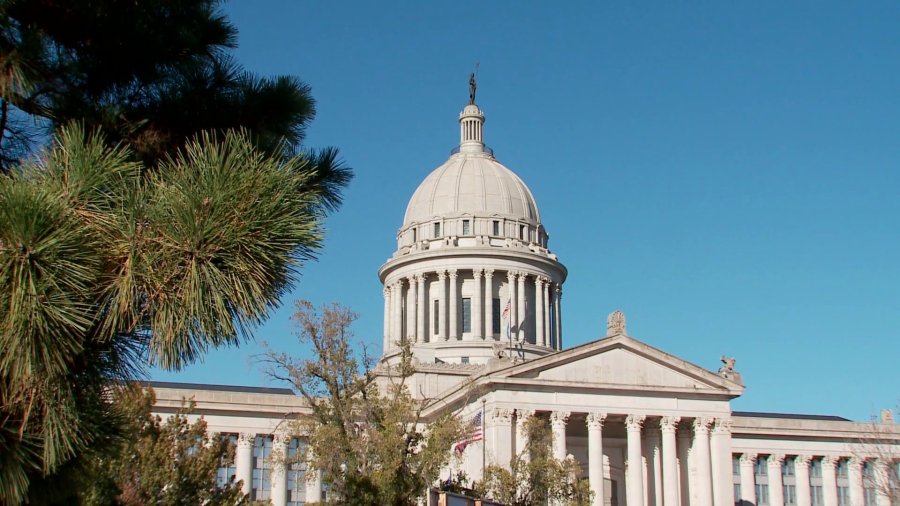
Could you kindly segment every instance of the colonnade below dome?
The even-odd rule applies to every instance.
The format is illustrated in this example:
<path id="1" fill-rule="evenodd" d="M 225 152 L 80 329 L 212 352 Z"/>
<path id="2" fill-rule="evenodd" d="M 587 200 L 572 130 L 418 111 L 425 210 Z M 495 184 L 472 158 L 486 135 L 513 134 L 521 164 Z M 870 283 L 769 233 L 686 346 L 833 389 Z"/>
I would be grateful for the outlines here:
<path id="1" fill-rule="evenodd" d="M 554 350 L 562 350 L 561 284 L 543 275 L 509 270 L 479 269 L 425 270 L 386 282 L 384 290 L 384 355 L 403 344 L 436 343 L 454 341 L 504 341 L 508 339 Z"/>

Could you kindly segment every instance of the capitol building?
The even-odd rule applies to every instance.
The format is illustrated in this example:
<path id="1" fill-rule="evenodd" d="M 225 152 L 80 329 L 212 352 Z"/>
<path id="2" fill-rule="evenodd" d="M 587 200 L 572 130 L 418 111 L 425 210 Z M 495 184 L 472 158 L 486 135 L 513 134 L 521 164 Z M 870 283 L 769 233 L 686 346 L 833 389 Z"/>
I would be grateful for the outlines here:
<path id="1" fill-rule="evenodd" d="M 887 410 L 877 422 L 858 422 L 832 416 L 732 411 L 731 402 L 747 389 L 732 359 L 723 356 L 720 370 L 707 370 L 629 335 L 624 313 L 615 310 L 608 316 L 606 337 L 567 349 L 562 311 L 567 269 L 551 248 L 537 203 L 525 182 L 497 159 L 485 143 L 485 115 L 473 99 L 475 94 L 459 115 L 460 143 L 445 162 L 427 175 L 411 196 L 397 234 L 396 250 L 377 272 L 383 287 L 384 314 L 382 368 L 399 363 L 402 344 L 409 344 L 417 370 L 409 382 L 410 392 L 432 400 L 427 417 L 448 409 L 466 420 L 483 419 L 483 439 L 468 444 L 452 469 L 478 480 L 485 464 L 505 465 L 524 448 L 523 421 L 534 416 L 549 419 L 553 434 L 553 453 L 558 459 L 575 458 L 594 493 L 594 505 L 603 506 L 890 506 L 892 501 L 884 484 L 900 476 L 900 427 Z M 195 416 L 203 416 L 211 431 L 231 436 L 237 444 L 235 462 L 220 469 L 220 480 L 240 479 L 253 499 L 270 499 L 275 506 L 296 505 L 321 500 L 324 489 L 319 472 L 272 461 L 271 456 L 300 451 L 304 442 L 279 432 L 285 419 L 309 412 L 301 398 L 288 389 L 186 384 L 157 382 L 155 412 L 164 417 L 180 409 L 183 397 L 196 401 Z"/>

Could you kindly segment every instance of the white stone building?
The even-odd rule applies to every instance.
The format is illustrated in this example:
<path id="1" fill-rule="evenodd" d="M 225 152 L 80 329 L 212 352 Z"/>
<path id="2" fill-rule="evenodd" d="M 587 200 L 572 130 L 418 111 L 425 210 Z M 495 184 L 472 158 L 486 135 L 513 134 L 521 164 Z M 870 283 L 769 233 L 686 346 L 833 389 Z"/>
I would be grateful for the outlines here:
<path id="1" fill-rule="evenodd" d="M 748 506 L 890 506 L 891 499 L 878 484 L 899 473 L 900 429 L 886 413 L 882 423 L 865 423 L 827 416 L 734 412 L 730 405 L 746 388 L 729 358 L 718 372 L 706 370 L 628 336 L 623 313 L 616 311 L 609 316 L 607 337 L 565 350 L 560 307 L 567 271 L 548 247 L 548 237 L 531 191 L 517 175 L 497 161 L 483 139 L 484 114 L 472 100 L 459 115 L 461 143 L 446 162 L 427 176 L 410 199 L 397 239 L 397 250 L 378 272 L 384 287 L 384 365 L 398 362 L 398 342 L 408 342 L 419 365 L 410 390 L 441 402 L 434 404 L 470 420 L 482 414 L 485 438 L 467 446 L 458 467 L 477 480 L 485 463 L 504 464 L 523 447 L 522 421 L 529 416 L 548 417 L 553 427 L 555 456 L 577 459 L 594 492 L 597 506 L 731 506 L 740 502 Z M 156 383 L 157 413 L 164 415 L 180 408 L 182 398 L 193 398 L 212 431 L 233 435 L 237 442 L 236 463 L 221 470 L 222 479 L 237 476 L 254 498 L 269 498 L 277 506 L 321 499 L 321 480 L 305 478 L 303 470 L 286 468 L 269 458 L 274 447 L 293 452 L 303 443 L 278 434 L 283 419 L 306 411 L 300 399 L 287 389 L 234 387 Z"/>

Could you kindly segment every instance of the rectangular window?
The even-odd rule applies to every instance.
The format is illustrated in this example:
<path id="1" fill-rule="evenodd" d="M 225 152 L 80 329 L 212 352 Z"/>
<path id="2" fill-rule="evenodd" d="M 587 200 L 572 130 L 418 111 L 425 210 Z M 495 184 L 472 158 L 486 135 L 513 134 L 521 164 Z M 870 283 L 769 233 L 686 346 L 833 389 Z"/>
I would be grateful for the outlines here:
<path id="1" fill-rule="evenodd" d="M 838 506 L 850 506 L 849 493 L 849 487 L 839 485 L 837 488 L 837 492 Z"/>
<path id="2" fill-rule="evenodd" d="M 848 478 L 848 462 L 846 459 L 842 459 L 837 462 L 836 467 L 836 478 Z"/>
<path id="3" fill-rule="evenodd" d="M 462 357 L 461 358 L 461 364 L 468 364 L 470 363 L 470 359 L 468 356 L 464 356 Z"/>
<path id="4" fill-rule="evenodd" d="M 439 331 L 439 300 L 434 300 L 433 307 L 433 335 L 437 335 Z"/>
<path id="5" fill-rule="evenodd" d="M 305 474 L 306 464 L 301 462 L 306 445 L 304 442 L 296 438 L 292 438 L 288 446 L 287 457 L 288 466 L 286 475 L 287 481 L 287 506 L 302 506 L 306 503 L 305 492 L 306 483 Z"/>
<path id="6" fill-rule="evenodd" d="M 759 477 L 763 476 L 767 476 L 768 472 L 768 459 L 757 458 L 754 465 L 754 472 L 755 476 Z"/>
<path id="7" fill-rule="evenodd" d="M 875 488 L 864 488 L 864 506 L 876 506 L 877 502 L 877 494 Z"/>
<path id="8" fill-rule="evenodd" d="M 273 436 L 257 436 L 254 441 L 253 456 L 252 486 L 251 489 L 251 500 L 266 500 L 270 498 L 271 486 L 271 455 L 273 444 Z"/>
<path id="9" fill-rule="evenodd" d="M 470 221 L 468 220 L 463 220 L 462 223 L 462 235 L 466 236 L 471 234 L 470 225 Z"/>
<path id="10" fill-rule="evenodd" d="M 493 298 L 492 307 L 492 330 L 493 334 L 499 334 L 501 331 L 501 315 L 500 298 Z"/>
<path id="11" fill-rule="evenodd" d="M 737 477 L 741 476 L 740 475 L 740 456 L 734 455 L 732 457 L 732 474 Z"/>
<path id="12" fill-rule="evenodd" d="M 759 505 L 765 505 L 769 504 L 768 484 L 755 484 L 757 503 Z"/>
<path id="13" fill-rule="evenodd" d="M 783 485 L 783 491 L 784 503 L 787 505 L 792 505 L 796 504 L 796 489 L 794 485 Z"/>
<path id="14" fill-rule="evenodd" d="M 418 229 L 414 228 L 412 230 L 412 241 L 415 242 L 417 241 L 417 230 Z"/>
<path id="15" fill-rule="evenodd" d="M 223 458 L 217 473 L 216 482 L 218 487 L 224 487 L 234 482 L 235 481 L 236 467 L 233 456 L 231 460 Z M 227 440 L 232 449 L 236 447 L 238 438 L 238 434 L 221 434 L 220 438 Z"/>
<path id="16" fill-rule="evenodd" d="M 795 460 L 792 458 L 786 458 L 783 463 L 782 468 L 782 477 L 789 477 L 794 476 L 795 472 Z"/>
<path id="17" fill-rule="evenodd" d="M 810 460 L 809 468 L 809 472 L 810 478 L 822 478 L 822 464 L 821 460 L 817 459 Z"/>
<path id="18" fill-rule="evenodd" d="M 521 240 L 525 240 L 526 230 L 526 226 L 524 225 L 520 225 L 520 232 L 519 237 Z"/>
<path id="19" fill-rule="evenodd" d="M 462 298 L 462 332 L 465 333 L 471 332 L 471 298 Z"/>
<path id="20" fill-rule="evenodd" d="M 742 504 L 741 497 L 741 487 L 739 483 L 735 483 L 734 486 L 734 492 L 733 492 L 735 500 L 735 504 L 736 506 Z"/>
<path id="21" fill-rule="evenodd" d="M 433 224 L 433 231 L 434 233 L 432 237 L 437 238 L 441 237 L 441 224 L 438 222 Z"/>
<path id="22" fill-rule="evenodd" d="M 823 493 L 823 487 L 820 485 L 813 485 L 810 487 L 811 501 L 812 506 L 824 506 Z"/>
<path id="23" fill-rule="evenodd" d="M 497 219 L 492 222 L 492 235 L 496 236 L 500 236 L 500 223 Z"/>

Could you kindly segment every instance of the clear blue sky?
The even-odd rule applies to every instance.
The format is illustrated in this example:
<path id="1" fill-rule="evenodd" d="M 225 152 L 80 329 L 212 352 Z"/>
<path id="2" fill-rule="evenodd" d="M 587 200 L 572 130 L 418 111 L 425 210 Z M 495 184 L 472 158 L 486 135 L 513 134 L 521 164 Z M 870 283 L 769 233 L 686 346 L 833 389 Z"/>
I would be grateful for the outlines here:
<path id="1" fill-rule="evenodd" d="M 522 176 L 535 195 L 554 250 L 569 270 L 563 301 L 566 346 L 581 344 L 604 335 L 606 314 L 621 307 L 632 336 L 703 367 L 716 370 L 720 354 L 735 356 L 748 388 L 733 409 L 831 414 L 866 420 L 881 408 L 896 405 L 900 396 L 900 2 L 866 2 L 360 2 L 232 1 L 225 9 L 241 33 L 236 57 L 255 73 L 297 75 L 312 86 L 319 114 L 307 133 L 309 146 L 336 145 L 356 174 L 341 210 L 327 221 L 327 240 L 319 261 L 307 264 L 301 281 L 251 343 L 209 353 L 204 361 L 177 373 L 153 371 L 153 379 L 243 385 L 267 384 L 252 358 L 265 340 L 274 348 L 300 354 L 290 319 L 292 300 L 339 301 L 361 313 L 355 334 L 380 352 L 383 299 L 376 271 L 395 249 L 395 235 L 415 187 L 458 143 L 457 115 L 466 102 L 468 73 L 480 61 L 478 102 L 487 115 L 485 137 L 500 161 Z"/>

